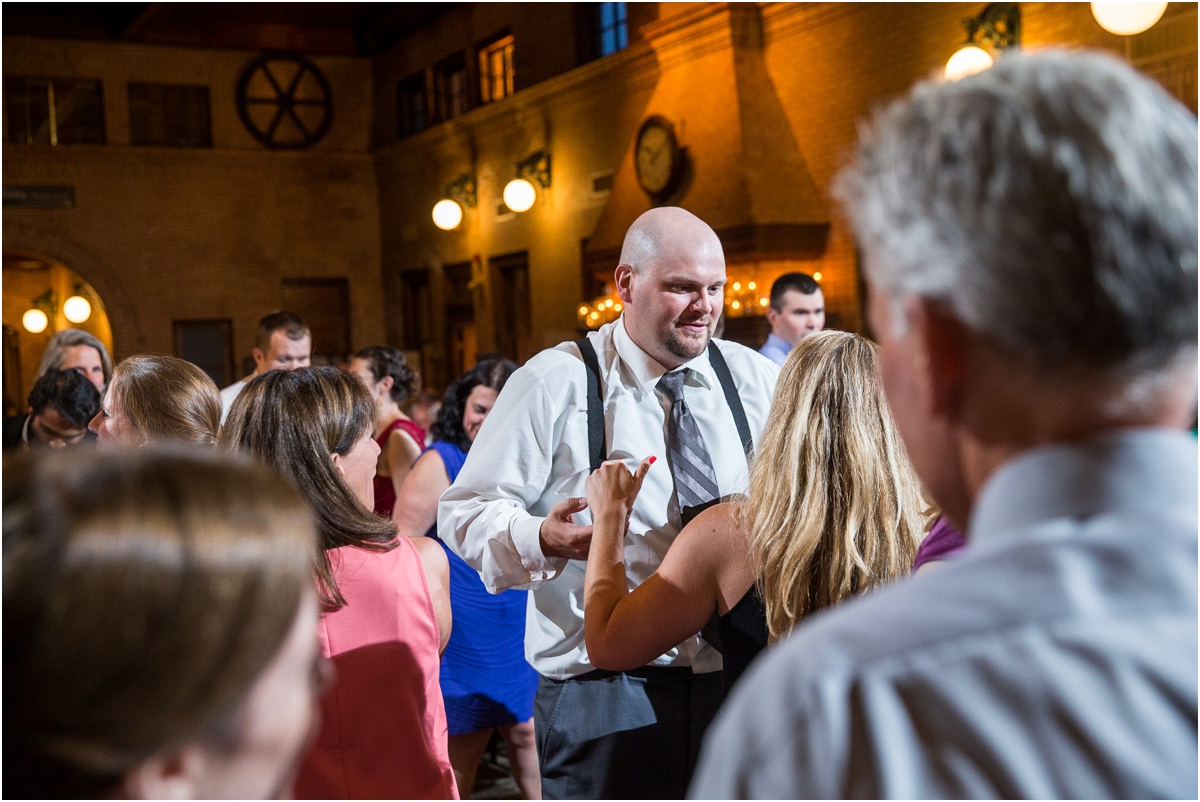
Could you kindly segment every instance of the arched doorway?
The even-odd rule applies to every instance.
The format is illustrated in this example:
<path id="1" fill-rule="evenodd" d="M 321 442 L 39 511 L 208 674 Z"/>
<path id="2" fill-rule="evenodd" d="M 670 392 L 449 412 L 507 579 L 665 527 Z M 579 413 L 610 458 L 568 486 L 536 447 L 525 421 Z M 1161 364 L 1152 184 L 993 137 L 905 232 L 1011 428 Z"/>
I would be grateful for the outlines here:
<path id="1" fill-rule="evenodd" d="M 104 302 L 90 284 L 68 267 L 51 259 L 30 253 L 4 251 L 3 256 L 3 397 L 5 415 L 23 412 L 43 354 L 51 336 L 58 330 L 77 328 L 93 334 L 113 353 L 112 331 Z M 25 316 L 32 308 L 44 312 L 46 325 L 41 331 L 32 331 L 25 324 Z M 67 300 L 76 296 L 84 298 L 89 306 L 87 317 L 80 322 L 73 322 L 66 316 L 82 317 L 83 305 L 76 302 L 64 311 Z M 34 329 L 41 320 L 31 320 Z"/>

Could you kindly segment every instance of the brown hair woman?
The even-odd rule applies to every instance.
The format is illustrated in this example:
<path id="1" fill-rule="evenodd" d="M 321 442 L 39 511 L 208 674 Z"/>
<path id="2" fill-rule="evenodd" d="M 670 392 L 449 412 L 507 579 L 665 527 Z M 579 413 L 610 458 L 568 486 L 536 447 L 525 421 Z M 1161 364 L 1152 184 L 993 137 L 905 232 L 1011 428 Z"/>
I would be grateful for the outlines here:
<path id="1" fill-rule="evenodd" d="M 9 798 L 274 798 L 289 791 L 298 760 L 314 733 L 321 664 L 316 642 L 318 607 L 310 576 L 315 527 L 305 501 L 277 475 L 239 459 L 150 448 L 116 452 L 27 453 L 5 462 L 3 505 L 3 794 Z"/>
<path id="2" fill-rule="evenodd" d="M 608 462 L 588 478 L 586 495 L 595 520 L 585 586 L 585 631 L 589 657 L 596 667 L 623 671 L 645 664 L 705 627 L 716 611 L 728 689 L 758 652 L 810 614 L 908 574 L 929 520 L 929 509 L 895 428 L 881 387 L 876 345 L 854 334 L 832 331 L 807 336 L 791 351 L 780 375 L 772 408 L 752 465 L 749 499 L 719 504 L 698 515 L 677 537 L 657 572 L 630 594 L 626 580 L 622 547 L 627 515 L 654 457 L 644 459 L 634 475 L 620 462 Z"/>
<path id="3" fill-rule="evenodd" d="M 129 357 L 117 365 L 102 402 L 102 408 L 89 425 L 101 445 L 138 445 L 148 442 L 174 442 L 210 447 L 215 446 L 220 425 L 221 411 L 219 393 L 213 380 L 196 365 L 176 357 L 156 355 Z"/>
<path id="4" fill-rule="evenodd" d="M 221 435 L 222 446 L 252 453 L 287 476 L 314 508 L 320 544 L 315 561 L 316 583 L 324 604 L 319 631 L 322 651 L 337 667 L 337 682 L 322 701 L 322 728 L 317 743 L 304 761 L 295 788 L 298 798 L 453 798 L 457 792 L 447 750 L 447 724 L 439 683 L 439 654 L 450 634 L 449 574 L 446 556 L 434 541 L 396 538 L 396 525 L 372 513 L 373 482 L 379 450 L 373 436 L 375 407 L 366 389 L 354 376 L 332 367 L 309 367 L 290 371 L 271 371 L 250 379 L 234 402 Z"/>

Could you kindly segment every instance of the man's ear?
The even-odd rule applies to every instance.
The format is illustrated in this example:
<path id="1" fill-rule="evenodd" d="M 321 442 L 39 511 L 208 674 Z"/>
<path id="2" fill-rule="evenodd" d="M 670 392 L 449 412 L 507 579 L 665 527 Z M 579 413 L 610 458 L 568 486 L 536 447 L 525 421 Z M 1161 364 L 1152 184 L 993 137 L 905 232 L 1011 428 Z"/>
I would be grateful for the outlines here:
<path id="1" fill-rule="evenodd" d="M 335 452 L 330 454 L 331 460 L 335 469 L 342 479 L 346 480 L 347 476 L 343 457 Z"/>
<path id="2" fill-rule="evenodd" d="M 953 421 L 958 419 L 962 412 L 967 354 L 971 333 L 945 306 L 935 301 L 913 297 L 906 306 L 909 323 L 914 329 L 916 344 L 919 350 L 917 364 L 921 373 L 920 382 L 927 410 L 932 416 Z"/>
<path id="3" fill-rule="evenodd" d="M 766 314 L 766 317 L 770 327 L 773 330 L 780 314 L 772 307 L 768 307 Z"/>
<path id="4" fill-rule="evenodd" d="M 129 799 L 198 799 L 202 790 L 197 785 L 203 761 L 199 746 L 187 745 L 150 758 L 127 773 L 122 782 L 122 796 Z"/>
<path id="5" fill-rule="evenodd" d="M 255 347 L 252 351 L 252 355 L 256 364 L 256 371 L 261 372 L 265 362 L 265 356 L 259 347 Z"/>
<path id="6" fill-rule="evenodd" d="M 631 303 L 631 288 L 633 277 L 633 269 L 630 265 L 620 264 L 616 269 L 614 276 L 618 294 L 624 304 L 627 305 Z"/>

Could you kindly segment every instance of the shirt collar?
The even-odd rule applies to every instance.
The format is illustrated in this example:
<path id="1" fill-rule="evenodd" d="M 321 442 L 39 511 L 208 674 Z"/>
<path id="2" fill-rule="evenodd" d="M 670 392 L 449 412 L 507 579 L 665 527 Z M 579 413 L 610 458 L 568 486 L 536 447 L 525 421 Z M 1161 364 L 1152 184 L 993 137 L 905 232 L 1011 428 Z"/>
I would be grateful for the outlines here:
<path id="1" fill-rule="evenodd" d="M 788 354 L 793 347 L 772 332 L 768 334 L 766 345 L 777 349 Z"/>
<path id="2" fill-rule="evenodd" d="M 615 324 L 613 337 L 614 347 L 620 360 L 629 370 L 642 392 L 653 392 L 662 376 L 670 372 L 634 342 L 626 331 L 623 314 Z M 706 351 L 677 369 L 687 371 L 686 383 L 709 389 L 715 386 L 716 378 Z"/>
<path id="3" fill-rule="evenodd" d="M 1165 428 L 1136 428 L 1110 431 L 1078 442 L 1052 444 L 1029 449 L 1003 464 L 986 482 L 973 508 L 968 529 L 972 544 L 1055 518 L 1085 518 L 1100 514 L 1122 513 L 1143 519 L 1187 516 L 1195 527 L 1197 515 L 1197 443 L 1191 434 Z"/>

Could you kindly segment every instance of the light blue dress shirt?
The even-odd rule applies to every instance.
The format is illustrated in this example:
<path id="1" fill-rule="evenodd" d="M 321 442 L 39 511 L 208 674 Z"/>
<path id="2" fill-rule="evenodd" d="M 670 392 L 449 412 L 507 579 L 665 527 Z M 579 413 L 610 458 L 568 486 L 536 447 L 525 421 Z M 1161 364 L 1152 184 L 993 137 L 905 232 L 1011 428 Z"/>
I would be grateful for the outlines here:
<path id="1" fill-rule="evenodd" d="M 1032 448 L 1006 463 L 988 480 L 972 512 L 967 551 L 946 565 L 803 622 L 795 634 L 752 666 L 710 730 L 690 793 L 694 798 L 1195 798 L 1197 791 L 1197 443 L 1187 432 L 1132 428 L 1077 443 Z"/>
<path id="2" fill-rule="evenodd" d="M 766 343 L 759 349 L 759 353 L 771 360 L 782 367 L 793 346 L 790 345 L 772 332 L 768 336 Z"/>

